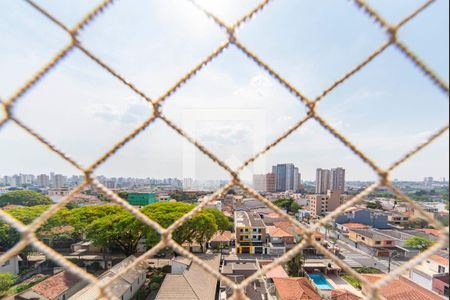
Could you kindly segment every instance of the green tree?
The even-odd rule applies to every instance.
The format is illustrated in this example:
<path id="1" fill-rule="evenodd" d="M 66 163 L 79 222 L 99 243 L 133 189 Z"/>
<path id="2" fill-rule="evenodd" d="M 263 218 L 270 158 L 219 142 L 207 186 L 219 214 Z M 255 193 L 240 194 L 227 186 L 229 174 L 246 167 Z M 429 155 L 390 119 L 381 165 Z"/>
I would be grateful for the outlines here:
<path id="1" fill-rule="evenodd" d="M 87 237 L 94 242 L 94 244 L 98 246 L 118 248 L 127 256 L 131 255 L 135 253 L 139 242 L 144 236 L 144 225 L 133 216 L 135 215 L 123 210 L 114 214 L 104 216 L 90 224 L 87 228 Z"/>
<path id="2" fill-rule="evenodd" d="M 45 223 L 41 226 L 37 232 L 38 237 L 41 238 L 45 237 L 53 240 L 57 234 L 51 229 L 68 224 L 67 223 L 67 215 L 70 210 L 62 209 L 53 216 Z M 23 223 L 27 225 L 31 223 L 43 213 L 51 206 L 42 205 L 37 206 L 27 207 L 20 207 L 7 210 L 5 211 Z M 13 227 L 6 223 L 0 221 L 0 244 L 2 248 L 9 249 L 19 242 L 21 238 L 21 236 Z M 31 249 L 30 247 L 27 247 L 19 254 L 26 265 L 28 263 L 27 256 Z M 55 236 L 51 235 L 55 234 Z"/>
<path id="3" fill-rule="evenodd" d="M 14 275 L 10 273 L 0 273 L 0 296 L 4 296 L 7 291 L 14 285 L 17 280 L 17 277 Z"/>
<path id="4" fill-rule="evenodd" d="M 219 211 L 214 209 L 204 209 L 182 225 L 173 234 L 173 238 L 177 243 L 182 244 L 185 242 L 191 243 L 195 241 L 201 244 L 211 239 L 214 234 L 218 231 L 224 231 L 230 228 L 229 219 Z M 150 218 L 161 225 L 165 229 L 196 207 L 194 205 L 176 202 L 178 203 L 158 203 L 149 205 L 143 208 L 142 212 Z M 147 232 L 147 241 L 149 245 L 153 245 L 159 242 L 159 237 L 154 230 L 149 229 Z"/>
<path id="5" fill-rule="evenodd" d="M 374 202 L 367 202 L 367 208 L 372 209 L 383 209 L 383 207 L 380 201 L 376 201 Z"/>
<path id="6" fill-rule="evenodd" d="M 287 269 L 289 276 L 294 277 L 303 277 L 305 276 L 303 267 L 305 259 L 303 254 L 301 253 L 300 253 L 287 263 Z"/>
<path id="7" fill-rule="evenodd" d="M 84 238 L 88 230 L 88 227 L 95 221 L 107 216 L 115 215 L 124 211 L 124 209 L 117 205 L 98 205 L 96 206 L 88 206 L 72 209 L 68 215 L 67 218 L 68 225 L 73 226 L 76 234 L 78 234 L 80 238 Z"/>
<path id="8" fill-rule="evenodd" d="M 19 191 L 14 191 L 4 194 L 0 196 L 0 208 L 8 205 L 32 206 L 41 205 L 52 205 L 53 201 L 49 198 L 39 193 L 34 191 L 22 190 L 17 190 Z"/>
<path id="9" fill-rule="evenodd" d="M 419 249 L 420 251 L 424 251 L 425 250 L 432 246 L 434 243 L 434 242 L 426 238 L 420 237 L 413 237 L 405 241 L 405 245 L 410 248 Z"/>
<path id="10" fill-rule="evenodd" d="M 301 207 L 292 199 L 279 199 L 275 201 L 274 200 L 273 204 L 281 208 L 286 210 L 289 213 L 297 213 L 298 211 Z"/>

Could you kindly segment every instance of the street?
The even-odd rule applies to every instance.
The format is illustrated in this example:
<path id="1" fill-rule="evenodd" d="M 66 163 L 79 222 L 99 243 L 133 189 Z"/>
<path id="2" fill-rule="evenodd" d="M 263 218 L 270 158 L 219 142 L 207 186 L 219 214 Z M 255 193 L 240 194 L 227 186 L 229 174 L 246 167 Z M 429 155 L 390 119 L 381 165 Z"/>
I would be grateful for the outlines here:
<path id="1" fill-rule="evenodd" d="M 386 273 L 388 272 L 388 258 L 381 259 L 376 257 L 371 256 L 368 254 L 360 250 L 355 248 L 340 240 L 338 240 L 337 243 L 340 248 L 340 254 L 345 257 L 344 262 L 351 267 L 373 267 L 378 269 Z M 393 260 L 391 263 L 391 271 L 395 270 L 395 269 L 401 265 L 401 262 L 395 261 Z"/>

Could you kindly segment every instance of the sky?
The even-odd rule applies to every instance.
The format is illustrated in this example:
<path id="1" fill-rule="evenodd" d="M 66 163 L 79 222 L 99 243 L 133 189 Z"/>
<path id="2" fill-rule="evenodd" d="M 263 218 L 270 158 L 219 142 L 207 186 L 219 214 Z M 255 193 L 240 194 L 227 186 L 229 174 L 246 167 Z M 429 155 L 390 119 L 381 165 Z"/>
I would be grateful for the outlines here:
<path id="1" fill-rule="evenodd" d="M 163 104 L 164 114 L 233 168 L 237 167 L 306 115 L 305 106 L 268 74 L 232 45 Z M 381 45 L 388 37 L 348 0 L 276 0 L 237 31 L 238 39 L 307 96 L 313 98 Z M 387 167 L 448 122 L 448 99 L 398 51 L 391 47 L 364 69 L 322 100 L 317 109 L 322 116 L 383 168 Z M 160 96 L 188 71 L 226 40 L 226 34 L 187 0 L 129 0 L 117 2 L 81 33 L 80 40 L 84 46 L 154 99 Z M 75 50 L 14 106 L 14 115 L 83 165 L 89 165 L 151 115 L 153 110 L 145 101 L 79 51 Z M 0 8 L 0 99 L 5 100 L 70 41 L 68 35 L 23 1 L 1 0 Z M 161 121 L 157 121 L 97 170 L 97 175 L 166 178 L 229 179 L 227 173 Z M 345 167 L 348 180 L 376 180 L 376 174 L 315 121 L 310 121 L 242 172 L 242 177 L 248 181 L 253 174 L 268 173 L 273 164 L 294 162 L 299 168 L 305 181 L 314 179 L 316 168 Z M 448 83 L 449 74 L 449 1 L 440 0 L 399 31 L 399 37 Z M 69 175 L 79 172 L 13 123 L 8 123 L 0 132 L 0 175 L 56 172 Z M 449 177 L 449 134 L 393 172 L 392 176 L 401 180 L 422 180 L 424 176 Z M 98 3 L 91 0 L 37 0 L 35 1 L 68 26 L 72 26 Z M 199 3 L 231 24 L 257 4 L 257 0 L 201 0 Z M 416 0 L 370 0 L 371 4 L 391 23 L 396 23 L 424 2 Z"/>

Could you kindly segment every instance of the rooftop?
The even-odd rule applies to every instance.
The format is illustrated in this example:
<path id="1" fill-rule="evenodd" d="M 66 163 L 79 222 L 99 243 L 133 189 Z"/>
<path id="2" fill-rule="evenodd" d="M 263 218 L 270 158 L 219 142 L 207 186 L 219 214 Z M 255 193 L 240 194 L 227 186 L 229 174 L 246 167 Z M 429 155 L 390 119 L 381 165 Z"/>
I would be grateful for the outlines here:
<path id="1" fill-rule="evenodd" d="M 442 298 L 432 292 L 409 280 L 401 276 L 393 279 L 386 285 L 380 289 L 380 294 L 388 300 L 442 300 Z M 374 275 L 362 275 L 368 282 L 373 283 L 381 279 L 386 275 L 382 274 L 378 274 Z"/>
<path id="2" fill-rule="evenodd" d="M 352 229 L 351 231 L 355 232 L 358 234 L 371 239 L 378 240 L 391 240 L 396 239 L 396 238 L 387 235 L 373 229 Z"/>
<path id="3" fill-rule="evenodd" d="M 358 296 L 355 295 L 349 291 L 345 290 L 333 290 L 331 294 L 331 296 L 330 300 L 358 300 L 363 299 Z"/>
<path id="4" fill-rule="evenodd" d="M 272 227 L 267 227 L 267 233 L 272 237 L 278 237 L 282 238 L 284 237 L 286 238 L 293 237 L 293 235 L 285 230 L 281 228 L 270 226 Z"/>
<path id="5" fill-rule="evenodd" d="M 236 227 L 251 227 L 256 228 L 261 227 L 265 227 L 265 225 L 263 221 L 259 215 L 255 213 L 250 213 L 243 211 L 236 211 L 235 214 L 235 221 Z"/>
<path id="6" fill-rule="evenodd" d="M 81 279 L 69 272 L 64 271 L 50 277 L 34 286 L 30 289 L 22 293 L 20 296 L 25 299 L 46 299 L 50 300 L 57 299 L 60 295 L 64 293 L 78 283 L 82 281 Z"/>
<path id="7" fill-rule="evenodd" d="M 217 232 L 213 237 L 211 240 L 213 242 L 228 242 L 234 239 L 235 239 L 234 235 L 233 233 L 229 231 L 224 231 L 226 232 Z"/>
<path id="8" fill-rule="evenodd" d="M 449 265 L 449 254 L 447 253 L 443 254 L 436 254 L 429 257 L 429 260 L 431 260 L 440 264 L 444 264 L 442 265 L 447 266 Z"/>
<path id="9" fill-rule="evenodd" d="M 217 282 L 217 278 L 202 269 L 200 266 L 193 262 L 187 270 L 181 275 L 167 275 L 156 298 L 158 300 L 171 300 L 175 299 L 192 300 L 214 300 L 215 298 Z M 200 258 L 212 268 L 215 270 L 219 270 L 220 266 L 220 255 L 203 255 L 198 257 Z"/>
<path id="10" fill-rule="evenodd" d="M 117 279 L 110 285 L 112 292 L 116 297 L 120 298 L 130 287 L 139 276 L 147 271 L 147 268 L 145 264 L 142 264 L 129 270 L 128 272 L 121 276 Z M 126 268 L 138 259 L 134 256 L 130 256 L 109 270 L 102 274 L 99 278 L 101 282 L 105 282 L 110 280 L 112 278 L 118 273 Z M 92 286 L 88 286 L 70 298 L 75 299 L 91 300 L 98 299 L 100 295 L 98 289 Z"/>
<path id="11" fill-rule="evenodd" d="M 286 272 L 282 266 L 278 266 L 274 268 L 273 269 L 266 273 L 266 277 L 269 278 L 289 278 L 289 276 Z"/>
<path id="12" fill-rule="evenodd" d="M 348 229 L 364 229 L 368 228 L 368 226 L 364 224 L 356 223 L 347 223 L 342 226 Z"/>
<path id="13" fill-rule="evenodd" d="M 306 278 L 273 278 L 280 300 L 321 300 L 320 296 Z"/>

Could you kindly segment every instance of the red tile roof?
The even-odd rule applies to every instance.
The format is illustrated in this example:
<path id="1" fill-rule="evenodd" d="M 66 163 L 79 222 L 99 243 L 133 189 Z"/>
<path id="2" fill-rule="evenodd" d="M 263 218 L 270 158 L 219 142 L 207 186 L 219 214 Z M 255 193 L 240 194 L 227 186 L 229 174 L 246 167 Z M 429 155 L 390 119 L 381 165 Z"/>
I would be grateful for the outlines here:
<path id="1" fill-rule="evenodd" d="M 345 227 L 349 229 L 364 229 L 368 228 L 368 226 L 363 224 L 355 223 L 346 223 L 348 224 L 344 224 L 343 227 Z"/>
<path id="2" fill-rule="evenodd" d="M 409 280 L 401 276 L 392 280 L 386 285 L 380 289 L 380 294 L 388 300 L 442 300 L 442 298 L 432 292 Z M 368 282 L 373 283 L 381 279 L 386 275 L 380 274 L 374 275 L 370 275 L 362 275 Z"/>
<path id="3" fill-rule="evenodd" d="M 293 235 L 288 232 L 284 229 L 275 227 L 267 227 L 267 232 L 270 236 L 275 237 L 282 237 L 280 238 L 287 237 L 285 238 L 293 237 Z"/>
<path id="4" fill-rule="evenodd" d="M 431 255 L 429 259 L 440 264 L 444 264 L 442 265 L 447 266 L 449 265 L 449 259 L 441 256 L 439 255 Z"/>
<path id="5" fill-rule="evenodd" d="M 68 290 L 76 284 L 81 281 L 78 277 L 69 272 L 63 271 L 51 277 L 32 287 L 31 289 L 35 292 L 50 300 L 58 298 L 62 294 Z"/>
<path id="6" fill-rule="evenodd" d="M 289 276 L 286 272 L 282 266 L 278 266 L 276 267 L 270 271 L 266 273 L 266 277 L 269 278 L 289 278 Z"/>
<path id="7" fill-rule="evenodd" d="M 333 290 L 331 294 L 331 296 L 330 300 L 358 300 L 363 299 L 346 290 Z"/>
<path id="8" fill-rule="evenodd" d="M 231 242 L 229 241 L 233 240 L 233 236 L 232 232 L 228 231 L 226 231 L 222 233 L 221 232 L 217 232 L 213 237 L 211 240 L 211 241 L 216 242 Z"/>
<path id="9" fill-rule="evenodd" d="M 320 296 L 306 278 L 273 278 L 280 300 L 321 300 Z"/>
<path id="10" fill-rule="evenodd" d="M 286 221 L 287 222 L 276 222 L 275 221 L 274 226 L 282 229 L 292 234 L 294 234 L 301 235 L 302 233 L 300 229 L 300 228 L 297 227 Z"/>

